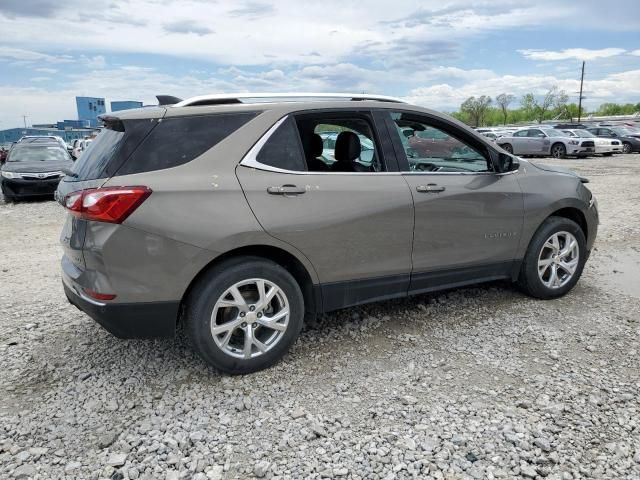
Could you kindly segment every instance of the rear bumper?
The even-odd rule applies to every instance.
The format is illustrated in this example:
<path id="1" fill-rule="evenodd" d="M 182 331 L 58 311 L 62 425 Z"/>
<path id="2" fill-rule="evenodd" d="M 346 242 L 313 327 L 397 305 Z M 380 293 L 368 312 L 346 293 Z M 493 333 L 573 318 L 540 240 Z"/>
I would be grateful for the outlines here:
<path id="1" fill-rule="evenodd" d="M 69 302 L 88 315 L 114 336 L 121 338 L 165 338 L 174 336 L 178 316 L 179 302 L 126 303 L 122 304 L 97 302 L 81 294 L 78 287 L 72 285 L 72 281 L 65 279 L 63 274 L 63 285 L 65 293 Z"/>
<path id="2" fill-rule="evenodd" d="M 13 197 L 24 197 L 44 195 L 52 195 L 55 191 L 61 178 L 38 180 L 8 179 L 4 178 L 3 177 L 1 186 L 3 194 Z"/>

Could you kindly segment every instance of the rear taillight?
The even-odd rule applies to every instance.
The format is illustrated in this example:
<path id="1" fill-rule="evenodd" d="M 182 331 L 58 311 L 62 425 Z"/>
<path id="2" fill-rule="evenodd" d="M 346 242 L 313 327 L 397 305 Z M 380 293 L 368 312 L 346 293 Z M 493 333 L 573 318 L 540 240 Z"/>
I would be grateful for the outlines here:
<path id="1" fill-rule="evenodd" d="M 86 288 L 82 290 L 88 295 L 94 299 L 99 300 L 111 300 L 115 299 L 116 295 L 114 294 L 110 294 L 100 293 Z"/>
<path id="2" fill-rule="evenodd" d="M 109 187 L 83 190 L 71 193 L 66 196 L 64 202 L 65 207 L 75 216 L 87 220 L 114 223 L 122 223 L 153 191 L 147 187 L 139 186 L 132 187 Z"/>

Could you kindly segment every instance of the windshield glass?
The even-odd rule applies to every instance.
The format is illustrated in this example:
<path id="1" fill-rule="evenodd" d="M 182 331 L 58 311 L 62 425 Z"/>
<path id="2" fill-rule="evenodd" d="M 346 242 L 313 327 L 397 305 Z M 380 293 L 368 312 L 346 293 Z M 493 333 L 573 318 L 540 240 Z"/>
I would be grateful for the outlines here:
<path id="1" fill-rule="evenodd" d="M 626 128 L 622 128 L 621 127 L 617 128 L 613 128 L 610 130 L 613 130 L 617 135 L 621 136 L 625 136 L 629 135 L 633 133 L 630 129 Z"/>
<path id="2" fill-rule="evenodd" d="M 16 147 L 10 152 L 7 162 L 21 162 L 44 161 L 66 161 L 70 159 L 68 153 L 60 147 L 57 146 L 53 147 Z"/>
<path id="3" fill-rule="evenodd" d="M 566 137 L 571 136 L 565 132 L 561 130 L 553 129 L 543 129 L 543 131 L 547 136 L 552 137 Z"/>
<path id="4" fill-rule="evenodd" d="M 585 130 L 573 130 L 571 133 L 576 136 L 579 137 L 589 138 L 593 137 L 593 134 Z"/>

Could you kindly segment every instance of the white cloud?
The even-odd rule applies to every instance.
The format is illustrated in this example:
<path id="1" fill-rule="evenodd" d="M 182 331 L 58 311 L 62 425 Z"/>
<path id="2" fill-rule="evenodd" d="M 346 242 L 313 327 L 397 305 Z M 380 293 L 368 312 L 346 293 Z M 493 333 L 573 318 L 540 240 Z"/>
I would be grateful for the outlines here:
<path id="1" fill-rule="evenodd" d="M 640 56 L 640 49 L 635 49 L 637 50 L 634 50 L 630 52 L 628 52 L 632 55 L 636 56 Z"/>
<path id="2" fill-rule="evenodd" d="M 406 97 L 409 102 L 435 109 L 454 110 L 467 98 L 471 96 L 488 95 L 494 98 L 501 93 L 514 94 L 518 100 L 520 96 L 530 92 L 536 95 L 542 95 L 553 86 L 557 86 L 568 93 L 571 101 L 577 101 L 575 92 L 579 89 L 579 80 L 560 78 L 550 75 L 500 75 L 494 74 L 484 79 L 473 80 L 458 86 L 453 86 L 448 83 L 439 84 L 413 88 Z M 632 70 L 608 75 L 600 79 L 585 81 L 585 89 L 588 95 L 587 106 L 595 106 L 606 101 L 622 102 L 635 101 L 640 95 L 640 70 Z"/>
<path id="3" fill-rule="evenodd" d="M 72 61 L 72 57 L 67 55 L 52 55 L 30 50 L 5 46 L 0 46 L 0 60 L 9 60 L 24 63 L 42 62 L 53 63 L 68 63 Z"/>
<path id="4" fill-rule="evenodd" d="M 559 51 L 551 51 L 532 49 L 522 49 L 517 51 L 530 60 L 556 61 L 572 59 L 585 60 L 593 60 L 603 58 L 607 58 L 623 54 L 627 50 L 620 48 L 588 49 L 579 48 L 572 48 Z"/>

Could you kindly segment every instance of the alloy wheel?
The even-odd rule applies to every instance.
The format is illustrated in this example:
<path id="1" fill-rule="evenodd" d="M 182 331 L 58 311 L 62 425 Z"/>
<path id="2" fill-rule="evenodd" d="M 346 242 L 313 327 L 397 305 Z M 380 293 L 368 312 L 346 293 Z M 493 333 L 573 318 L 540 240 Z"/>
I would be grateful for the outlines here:
<path id="1" fill-rule="evenodd" d="M 623 154 L 624 152 L 626 154 L 631 153 L 632 149 L 631 144 L 628 143 L 624 143 L 623 146 Z"/>
<path id="2" fill-rule="evenodd" d="M 551 153 L 553 157 L 558 158 L 563 158 L 565 155 L 565 148 L 561 145 L 555 145 L 552 149 Z"/>
<path id="3" fill-rule="evenodd" d="M 543 245 L 539 255 L 538 264 L 538 274 L 541 281 L 547 288 L 554 289 L 560 288 L 567 284 L 573 277 L 579 263 L 579 246 L 577 241 L 573 234 L 562 230 L 551 235 Z"/>
<path id="4" fill-rule="evenodd" d="M 217 346 L 226 354 L 236 358 L 247 359 L 258 357 L 272 349 L 281 339 L 287 329 L 290 314 L 289 303 L 284 291 L 277 284 L 264 279 L 254 278 L 235 283 L 223 293 L 217 301 L 212 312 L 210 325 L 213 338 Z"/>

